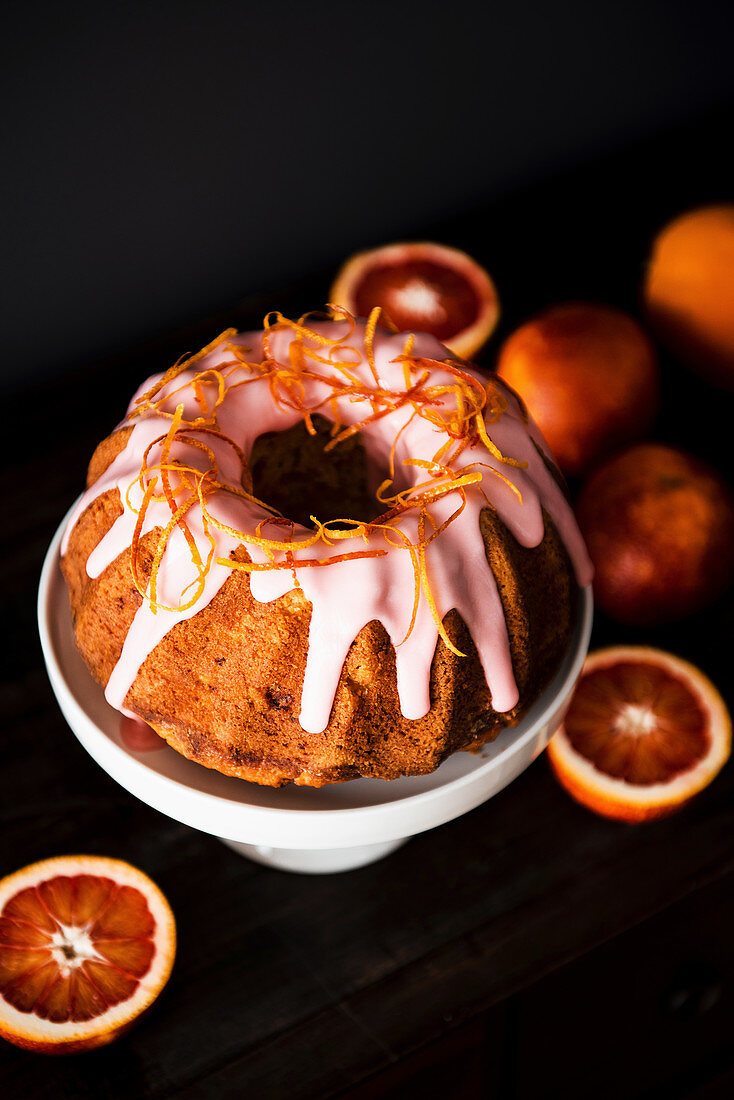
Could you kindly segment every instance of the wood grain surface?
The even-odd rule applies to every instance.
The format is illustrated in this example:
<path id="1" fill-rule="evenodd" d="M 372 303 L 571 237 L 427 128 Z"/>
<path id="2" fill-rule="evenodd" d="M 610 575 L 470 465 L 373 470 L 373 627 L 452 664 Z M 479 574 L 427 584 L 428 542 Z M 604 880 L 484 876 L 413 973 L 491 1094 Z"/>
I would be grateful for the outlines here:
<path id="1" fill-rule="evenodd" d="M 388 858 L 364 869 L 332 876 L 294 876 L 249 863 L 214 839 L 170 821 L 125 793 L 88 757 L 60 715 L 45 674 L 35 625 L 35 596 L 43 554 L 59 521 L 79 491 L 93 446 L 121 416 L 130 393 L 141 379 L 229 324 L 256 326 L 266 309 L 302 310 L 324 302 L 331 272 L 321 272 L 142 348 L 115 353 L 105 364 L 70 365 L 61 378 L 27 391 L 19 363 L 17 390 L 7 396 L 0 552 L 5 658 L 0 669 L 2 764 L 0 771 L 0 875 L 54 854 L 86 852 L 126 858 L 160 883 L 177 915 L 180 943 L 171 983 L 147 1018 L 114 1046 L 89 1054 L 57 1059 L 33 1055 L 0 1041 L 0 1080 L 4 1095 L 24 1097 L 278 1097 L 479 1096 L 526 1097 L 726 1096 L 734 1094 L 734 770 L 731 765 L 692 806 L 676 817 L 639 828 L 596 819 L 567 798 L 541 757 L 510 788 L 459 820 L 416 838 Z M 493 271 L 505 304 L 501 335 L 537 307 L 568 297 L 607 300 L 635 311 L 640 274 L 652 233 L 670 214 L 696 203 L 733 196 L 720 137 L 734 116 L 727 110 L 493 205 L 425 228 L 425 235 L 466 247 Z M 665 402 L 656 436 L 686 446 L 731 474 L 732 401 L 663 357 Z M 659 644 L 695 661 L 716 681 L 731 707 L 734 601 L 731 595 L 708 612 L 673 627 L 647 631 L 623 629 L 599 617 L 593 641 Z"/>

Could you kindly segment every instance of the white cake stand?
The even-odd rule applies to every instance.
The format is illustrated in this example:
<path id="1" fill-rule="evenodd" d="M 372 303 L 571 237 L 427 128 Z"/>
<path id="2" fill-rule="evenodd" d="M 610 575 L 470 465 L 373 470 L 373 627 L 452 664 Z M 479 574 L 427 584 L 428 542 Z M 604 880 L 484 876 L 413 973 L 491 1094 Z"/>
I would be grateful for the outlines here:
<path id="1" fill-rule="evenodd" d="M 168 746 L 140 753 L 126 747 L 119 736 L 120 714 L 110 707 L 80 657 L 75 646 L 67 594 L 59 566 L 62 523 L 47 553 L 40 581 L 38 611 L 41 643 L 51 684 L 65 718 L 84 748 L 113 779 L 147 804 L 179 822 L 215 836 L 252 860 L 285 870 L 309 873 L 325 873 L 353 869 L 383 857 L 413 836 L 462 815 L 503 789 L 543 750 L 562 719 L 587 652 L 592 622 L 591 589 L 582 590 L 579 620 L 567 658 L 554 680 L 522 721 L 476 753 L 457 752 L 431 775 L 390 781 L 358 780 L 317 789 L 293 786 L 274 790 L 225 776 L 185 759 Z"/>

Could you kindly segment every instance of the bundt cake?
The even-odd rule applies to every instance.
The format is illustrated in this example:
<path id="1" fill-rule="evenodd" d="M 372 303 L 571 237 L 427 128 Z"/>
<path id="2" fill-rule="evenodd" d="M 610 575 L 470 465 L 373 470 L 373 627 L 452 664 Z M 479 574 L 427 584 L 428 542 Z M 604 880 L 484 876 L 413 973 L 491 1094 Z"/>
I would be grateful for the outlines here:
<path id="1" fill-rule="evenodd" d="M 580 586 L 591 580 L 588 558 L 547 447 L 512 390 L 455 358 L 430 335 L 390 332 L 375 310 L 365 323 L 334 307 L 323 319 L 268 316 L 260 333 L 225 332 L 201 351 L 142 384 L 119 427 L 97 447 L 89 465 L 88 486 L 66 528 L 61 555 L 79 650 L 113 708 L 142 719 L 182 755 L 226 774 L 274 787 L 291 782 L 316 786 L 362 776 L 388 779 L 431 772 L 452 752 L 481 745 L 518 721 L 557 670 L 570 642 Z"/>

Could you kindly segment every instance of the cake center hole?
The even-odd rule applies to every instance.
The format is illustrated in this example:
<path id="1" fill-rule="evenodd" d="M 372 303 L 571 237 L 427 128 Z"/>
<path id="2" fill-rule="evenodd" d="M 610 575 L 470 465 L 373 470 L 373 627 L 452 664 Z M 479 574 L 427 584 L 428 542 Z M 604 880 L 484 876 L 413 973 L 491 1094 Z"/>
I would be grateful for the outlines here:
<path id="1" fill-rule="evenodd" d="M 313 419 L 316 435 L 310 436 L 303 421 L 284 431 L 266 433 L 257 438 L 251 452 L 250 461 L 254 495 L 276 508 L 287 518 L 309 528 L 313 527 L 309 516 L 315 516 L 322 522 L 343 518 L 367 521 L 374 518 L 383 510 L 370 492 L 367 455 L 360 435 L 356 434 L 325 453 L 324 448 L 330 439 L 331 421 L 316 415 Z M 377 485 L 387 474 L 383 472 L 377 480 Z"/>

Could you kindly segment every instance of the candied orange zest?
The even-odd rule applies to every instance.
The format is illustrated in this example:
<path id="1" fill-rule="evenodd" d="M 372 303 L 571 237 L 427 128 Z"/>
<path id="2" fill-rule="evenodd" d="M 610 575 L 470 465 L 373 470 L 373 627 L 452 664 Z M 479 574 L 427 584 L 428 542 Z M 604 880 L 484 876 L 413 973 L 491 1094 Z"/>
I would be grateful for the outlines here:
<path id="1" fill-rule="evenodd" d="M 417 548 L 418 564 L 422 589 L 428 604 L 431 614 L 440 636 L 449 650 L 459 657 L 467 656 L 455 646 L 449 637 L 437 609 L 429 581 L 426 562 L 426 553 L 425 526 L 426 513 L 423 509 L 419 516 L 418 524 L 419 544 Z"/>
<path id="2" fill-rule="evenodd" d="M 189 369 L 217 347 L 237 334 L 237 330 L 233 328 L 228 328 L 208 344 L 197 352 L 189 356 L 182 357 L 152 386 L 136 400 L 137 409 L 128 415 L 132 417 L 141 414 L 155 396 L 171 382 L 175 380 L 180 374 Z"/>
<path id="3" fill-rule="evenodd" d="M 405 346 L 402 354 L 403 358 L 403 366 L 404 380 L 406 392 L 411 388 L 411 361 L 412 352 L 415 342 L 415 335 L 412 333 L 407 337 Z"/>
<path id="4" fill-rule="evenodd" d="M 409 544 L 409 548 L 411 556 L 411 562 L 414 572 L 414 598 L 411 618 L 405 634 L 403 638 L 397 645 L 402 645 L 410 636 L 414 628 L 420 603 L 421 585 L 421 576 L 420 572 L 418 554 L 415 548 Z"/>
<path id="5" fill-rule="evenodd" d="M 195 577 L 180 596 L 194 593 L 177 611 L 190 609 L 200 597 L 213 562 L 243 572 L 289 569 L 298 587 L 297 570 L 386 555 L 388 551 L 373 544 L 378 531 L 389 547 L 409 552 L 415 579 L 414 605 L 404 642 L 413 632 L 422 592 L 440 636 L 451 652 L 464 657 L 451 641 L 439 617 L 430 582 L 426 555 L 429 547 L 464 510 L 471 486 L 487 499 L 482 483 L 486 471 L 499 478 L 523 502 L 519 489 L 493 465 L 477 461 L 458 464 L 466 449 L 480 442 L 499 464 L 521 468 L 528 464 L 504 455 L 492 440 L 486 427 L 507 412 L 508 400 L 497 384 L 481 381 L 462 369 L 461 361 L 414 355 L 415 334 L 407 334 L 403 351 L 391 361 L 402 366 L 403 387 L 390 388 L 381 381 L 376 367 L 374 343 L 378 326 L 397 331 L 379 307 L 371 311 L 363 333 L 364 356 L 350 341 L 357 322 L 343 307 L 329 305 L 325 314 L 306 314 L 294 321 L 275 311 L 265 316 L 261 356 L 233 340 L 237 330 L 227 329 L 201 351 L 177 362 L 139 398 L 129 418 L 159 415 L 171 421 L 169 429 L 146 448 L 138 475 L 126 492 L 127 505 L 138 513 L 130 552 L 134 584 L 155 611 L 165 606 L 158 602 L 158 573 L 171 534 L 178 527 L 189 548 Z M 302 529 L 252 494 L 252 477 L 244 450 L 218 427 L 218 412 L 229 390 L 258 381 L 266 385 L 277 409 L 301 418 L 308 432 L 315 435 L 314 414 L 329 413 L 332 423 L 326 451 L 402 408 L 407 415 L 396 432 L 389 455 L 389 474 L 375 491 L 384 512 L 369 522 L 343 518 L 323 523 L 311 516 L 313 531 Z M 400 437 L 417 416 L 425 420 L 442 435 L 440 445 L 431 459 L 403 458 L 401 465 L 425 469 L 427 479 L 395 492 L 396 455 Z M 253 530 L 243 531 L 222 521 L 210 510 L 209 499 L 221 493 L 234 496 L 266 513 Z M 157 538 L 147 587 L 142 581 L 141 540 L 148 511 L 152 504 L 166 504 L 171 515 Z M 215 528 L 247 548 L 258 549 L 266 561 L 242 561 L 215 556 Z M 222 479 L 210 441 L 216 439 L 230 446 L 241 468 L 241 487 Z M 336 541 L 361 538 L 367 549 L 329 556 L 304 558 L 298 554 L 318 544 L 335 549 Z M 459 505 L 440 525 L 429 507 L 451 493 L 457 494 Z M 208 549 L 203 558 L 186 517 L 196 504 Z M 339 402 L 365 402 L 370 410 L 355 423 L 344 422 Z M 344 322 L 342 334 L 330 337 L 311 326 L 313 318 Z M 216 366 L 206 365 L 176 385 L 178 378 L 220 346 L 224 352 Z M 274 355 L 274 337 L 281 331 L 290 334 L 285 362 Z M 397 524 L 410 513 L 417 515 L 417 539 L 412 539 Z M 354 370 L 366 358 L 373 381 L 364 382 Z M 173 444 L 191 448 L 199 457 L 186 462 Z M 316 383 L 322 392 L 307 402 L 306 391 Z M 139 509 L 135 507 L 131 494 L 136 485 L 141 493 Z"/>
<path id="6" fill-rule="evenodd" d="M 140 559 L 140 552 L 139 548 L 142 529 L 148 505 L 153 494 L 157 483 L 157 478 L 153 477 L 149 482 L 145 489 L 141 506 L 138 512 L 130 549 L 130 562 L 131 572 L 135 586 L 141 596 L 146 597 L 146 589 L 140 577 L 139 571 Z"/>
<path id="7" fill-rule="evenodd" d="M 161 533 L 156 548 L 151 569 L 148 597 L 153 614 L 159 610 L 176 611 L 182 611 L 187 610 L 196 603 L 202 592 L 208 570 L 201 558 L 197 546 L 193 542 L 192 561 L 197 572 L 196 589 L 194 596 L 187 602 L 174 607 L 162 604 L 157 598 L 157 580 L 160 564 L 171 534 L 176 525 L 189 531 L 182 522 L 183 517 L 195 502 L 195 496 L 190 496 L 184 503 L 177 508 L 167 525 Z M 193 585 L 189 584 L 181 596 Z M 192 544 L 187 537 L 190 549 Z"/>
<path id="8" fill-rule="evenodd" d="M 183 411 L 183 405 L 179 403 L 162 447 L 160 468 L 161 472 L 161 480 L 166 498 L 172 514 L 176 519 L 174 526 L 179 526 L 186 540 L 192 555 L 192 559 L 197 567 L 201 564 L 198 549 L 195 540 L 183 518 L 188 507 L 182 508 L 176 504 L 175 495 L 171 485 L 170 476 L 171 470 L 169 462 L 171 447 L 180 427 Z M 151 592 L 151 601 L 156 602 L 152 591 Z"/>
<path id="9" fill-rule="evenodd" d="M 389 473 L 389 477 L 384 480 L 376 490 L 376 499 L 381 503 L 385 503 L 385 499 L 384 494 L 389 486 L 394 483 L 395 473 L 395 455 L 399 440 L 404 431 L 408 428 L 415 418 L 418 412 L 414 411 L 406 422 L 401 427 L 397 433 L 392 443 L 388 463 Z"/>
<path id="10" fill-rule="evenodd" d="M 382 385 L 376 368 L 374 352 L 374 338 L 378 322 L 382 311 L 380 306 L 375 306 L 370 313 L 366 325 L 364 333 L 364 343 L 368 364 L 373 377 L 378 388 Z"/>
<path id="11" fill-rule="evenodd" d="M 421 585 L 421 575 L 417 548 L 411 542 L 407 534 L 399 528 L 384 526 L 383 530 L 386 541 L 396 549 L 407 549 L 410 554 L 414 577 L 414 596 L 411 617 L 405 634 L 401 641 L 396 643 L 396 646 L 402 645 L 410 636 L 414 628 L 420 603 Z M 394 541 L 394 537 L 399 537 L 402 541 L 402 546 Z"/>
<path id="12" fill-rule="evenodd" d="M 153 558 L 149 580 L 148 595 L 151 609 L 154 614 L 160 609 L 171 610 L 186 610 L 196 602 L 202 591 L 207 570 L 201 558 L 197 544 L 184 518 L 186 514 L 196 499 L 192 493 L 182 505 L 176 504 L 176 494 L 182 486 L 190 486 L 188 479 L 182 475 L 175 490 L 171 485 L 170 472 L 175 471 L 178 477 L 178 466 L 169 462 L 171 447 L 180 427 L 183 410 L 183 404 L 177 406 L 168 432 L 162 442 L 159 470 L 165 498 L 172 515 L 171 519 L 160 535 Z M 171 533 L 176 526 L 182 531 L 190 551 L 192 562 L 198 574 L 199 580 L 195 595 L 189 603 L 174 609 L 161 604 L 157 598 L 157 580 L 160 563 Z M 141 525 L 153 494 L 146 491 L 138 519 Z M 139 542 L 133 539 L 133 553 L 139 552 Z"/>
<path id="13" fill-rule="evenodd" d="M 220 558 L 216 559 L 217 564 L 225 565 L 233 569 L 248 572 L 275 570 L 282 569 L 286 565 L 294 564 L 298 568 L 321 567 L 353 560 L 386 556 L 387 550 L 349 552 L 326 559 L 298 559 L 288 563 L 272 562 L 261 563 L 247 562 L 241 562 L 230 559 Z"/>
<path id="14" fill-rule="evenodd" d="M 519 503 L 523 504 L 523 497 L 519 488 L 507 477 L 494 467 L 486 463 L 475 462 L 471 466 L 477 466 L 487 470 L 502 481 L 506 486 L 516 497 Z M 489 501 L 484 492 L 480 487 L 488 506 L 491 506 Z"/>

